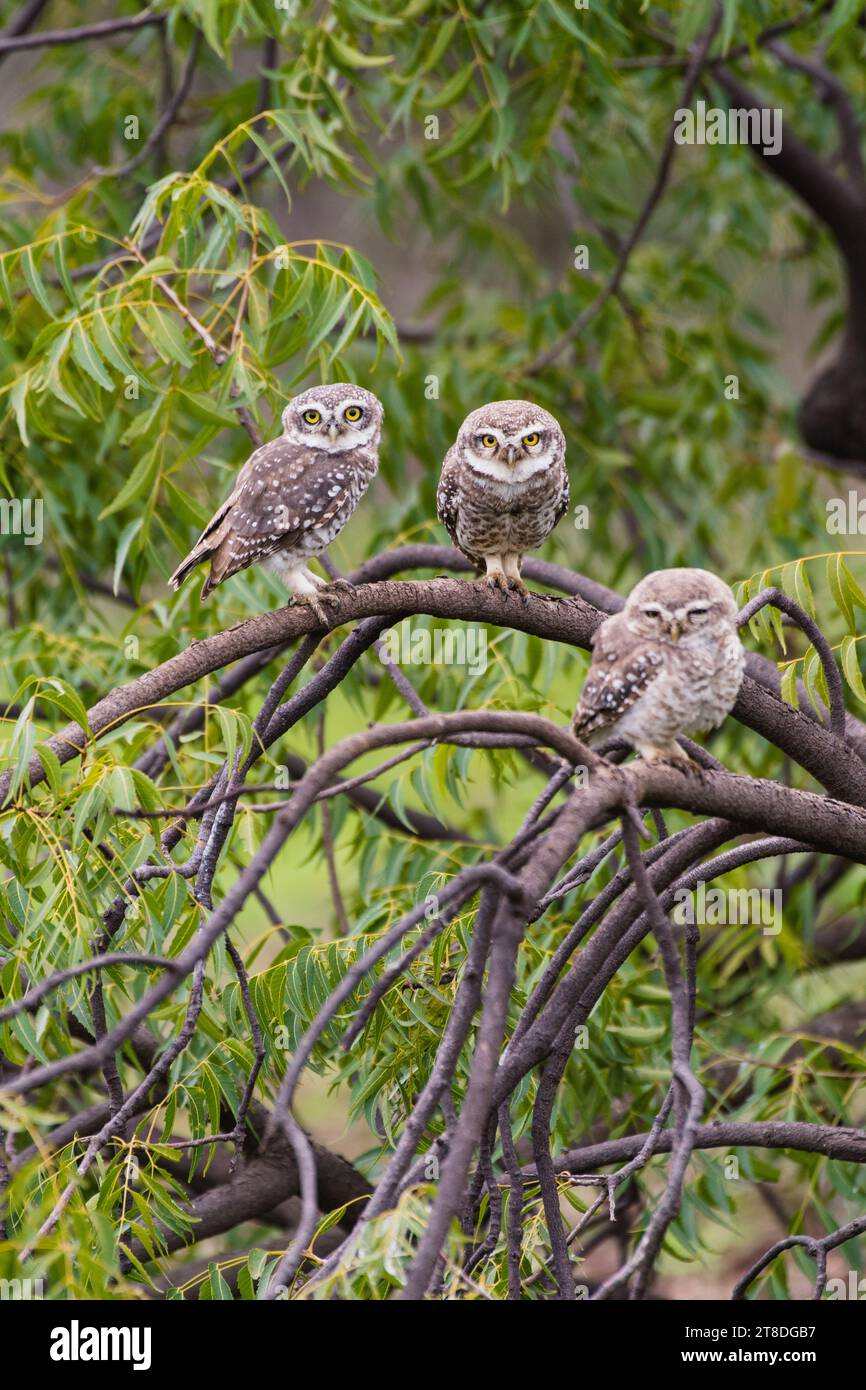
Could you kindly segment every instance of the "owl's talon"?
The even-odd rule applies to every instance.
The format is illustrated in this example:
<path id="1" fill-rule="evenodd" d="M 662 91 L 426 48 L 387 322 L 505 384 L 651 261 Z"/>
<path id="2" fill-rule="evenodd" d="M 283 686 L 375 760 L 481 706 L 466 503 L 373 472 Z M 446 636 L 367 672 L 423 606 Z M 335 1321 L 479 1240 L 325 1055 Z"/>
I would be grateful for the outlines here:
<path id="1" fill-rule="evenodd" d="M 333 591 L 337 591 L 341 593 L 354 593 L 357 586 L 352 582 L 346 578 L 341 577 L 332 580 L 328 587 Z"/>
<path id="2" fill-rule="evenodd" d="M 655 764 L 667 765 L 688 775 L 703 774 L 703 767 L 682 750 L 672 750 L 644 760 Z"/>
<path id="3" fill-rule="evenodd" d="M 676 765 L 680 767 L 683 772 L 692 776 L 703 777 L 705 770 L 700 763 L 688 756 L 682 763 L 678 761 Z"/>
<path id="4" fill-rule="evenodd" d="M 322 626 L 326 628 L 330 627 L 330 621 L 319 600 L 326 595 L 309 592 L 310 593 L 294 594 L 294 606 L 309 608 Z"/>

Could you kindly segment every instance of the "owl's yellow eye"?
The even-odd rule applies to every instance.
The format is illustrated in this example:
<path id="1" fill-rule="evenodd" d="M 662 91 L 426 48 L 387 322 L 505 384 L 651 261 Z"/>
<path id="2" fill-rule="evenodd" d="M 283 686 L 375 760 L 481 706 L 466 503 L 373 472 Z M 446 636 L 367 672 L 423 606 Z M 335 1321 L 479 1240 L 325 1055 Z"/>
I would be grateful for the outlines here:
<path id="1" fill-rule="evenodd" d="M 488 449 L 495 448 L 498 442 L 495 436 L 491 434 L 486 434 L 481 437 L 481 442 L 484 447 Z"/>
<path id="2" fill-rule="evenodd" d="M 524 436 L 522 442 L 526 447 L 531 448 L 538 444 L 540 436 L 537 432 L 533 432 Z"/>
<path id="3" fill-rule="evenodd" d="M 354 423 L 360 419 L 363 413 L 361 407 L 354 405 L 349 405 L 344 412 L 344 417 L 346 421 Z"/>
<path id="4" fill-rule="evenodd" d="M 315 409 L 308 409 L 303 414 L 303 418 L 306 423 L 310 425 L 314 425 L 318 424 L 321 418 L 320 412 Z"/>

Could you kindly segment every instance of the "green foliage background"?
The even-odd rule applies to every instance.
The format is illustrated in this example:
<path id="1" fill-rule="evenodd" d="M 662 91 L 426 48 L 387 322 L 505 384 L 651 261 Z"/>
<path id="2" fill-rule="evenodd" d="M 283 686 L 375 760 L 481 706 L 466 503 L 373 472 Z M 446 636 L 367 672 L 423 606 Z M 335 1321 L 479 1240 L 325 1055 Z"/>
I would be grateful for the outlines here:
<path id="1" fill-rule="evenodd" d="M 775 581 L 811 608 L 843 657 L 852 711 L 866 703 L 859 661 L 866 551 L 827 534 L 825 503 L 849 485 L 805 460 L 796 442 L 794 389 L 783 373 L 773 305 L 791 296 L 811 306 L 818 333 L 800 345 L 807 363 L 837 337 L 843 302 L 831 240 L 740 147 L 678 149 L 671 182 L 623 283 L 582 337 L 539 375 L 531 365 L 601 290 L 648 190 L 682 82 L 682 70 L 635 61 L 684 53 L 708 22 L 709 4 L 459 3 L 339 0 L 326 7 L 247 0 L 189 0 L 165 6 L 167 40 L 179 73 L 197 30 L 203 35 L 196 85 L 179 128 L 133 172 L 113 173 L 140 148 L 160 114 L 155 30 L 33 54 L 2 146 L 0 480 L 8 496 L 44 499 L 44 545 L 4 536 L 9 621 L 0 633 L 1 697 L 19 708 L 2 722 L 2 763 L 16 774 L 17 804 L 0 815 L 0 990 L 15 998 L 22 983 L 87 957 L 102 914 L 127 874 L 154 852 L 154 824 L 116 815 L 114 807 L 179 805 L 248 737 L 270 675 L 256 679 L 179 748 L 157 787 L 131 767 L 162 726 L 146 709 L 29 793 L 26 760 L 68 716 L 197 639 L 285 599 L 264 571 L 234 577 L 201 606 L 194 583 L 172 596 L 164 582 L 250 451 L 235 407 L 249 407 L 264 438 L 274 435 L 285 397 L 314 381 L 352 379 L 377 391 L 387 410 L 380 478 L 332 554 L 342 571 L 402 541 L 446 539 L 434 516 L 437 468 L 465 413 L 486 399 L 529 395 L 557 414 L 567 434 L 573 501 L 590 507 L 587 531 L 564 519 L 544 554 L 623 591 L 648 569 L 681 563 L 708 566 L 748 593 Z M 331 805 L 352 936 L 335 940 L 317 821 L 291 840 L 267 887 L 292 934 L 285 944 L 255 905 L 240 918 L 240 936 L 269 1050 L 259 1094 L 270 1097 L 286 1065 L 279 1030 L 295 1038 L 367 938 L 515 828 L 541 785 L 516 755 L 439 749 L 400 767 L 376 783 L 396 808 L 423 807 L 470 832 L 478 847 L 434 845 L 388 830 L 340 798 Z M 860 997 L 866 972 L 860 964 L 817 969 L 812 944 L 817 923 L 860 910 L 865 878 L 857 869 L 816 910 L 814 875 L 786 891 L 783 933 L 721 932 L 700 959 L 697 1059 L 736 1059 L 736 1095 L 709 1092 L 729 1116 L 862 1123 L 863 1051 L 808 1041 L 811 1016 Z M 668 1007 L 657 962 L 647 947 L 623 967 L 592 1018 L 590 1048 L 574 1053 L 554 1115 L 555 1151 L 599 1125 L 613 1134 L 647 1130 L 668 1084 Z M 329 1034 L 314 1056 L 341 1109 L 369 1123 L 368 1170 L 391 1145 L 441 1037 L 473 918 L 464 914 L 415 968 L 416 989 L 390 993 L 348 1058 Z M 177 1230 L 187 1157 L 138 1144 L 135 1182 L 124 1145 L 106 1155 L 34 1265 L 54 1297 L 134 1296 L 146 1272 L 119 1273 L 119 1257 L 135 1237 L 157 1255 L 159 1221 Z M 753 1201 L 750 1180 L 782 1180 L 794 1224 L 808 1208 L 835 1227 L 863 1196 L 859 1170 L 803 1155 L 795 1163 L 743 1151 L 740 1185 L 725 1180 L 719 1154 L 697 1154 L 683 1211 L 666 1243 L 666 1270 L 691 1261 L 713 1274 Z M 140 1142 L 218 1130 L 220 1095 L 235 1108 L 252 1058 L 236 984 L 216 951 L 197 1037 L 172 1068 L 170 1098 L 138 1127 Z M 434 708 L 515 707 L 567 720 L 585 669 L 585 655 L 491 629 L 491 663 L 482 678 L 451 668 L 410 668 L 410 680 Z M 432 288 L 408 308 L 409 330 L 382 295 L 382 266 L 328 234 L 295 240 L 296 211 L 323 185 L 393 243 L 389 258 L 422 248 Z M 69 1019 L 91 1027 L 85 983 L 76 980 L 38 1010 L 0 1028 L 0 1052 L 15 1066 L 75 1049 Z M 425 1201 L 418 1190 L 366 1233 L 344 1295 L 379 1299 L 397 1283 Z M 186 883 L 176 876 L 147 886 L 120 939 L 138 951 L 179 953 L 197 920 Z M 10 1186 L 10 1238 L 0 1249 L 1 1275 L 50 1210 L 81 1151 L 73 1144 L 51 1163 L 26 1166 Z M 807 82 L 755 47 L 750 79 L 815 148 L 832 157 L 834 125 Z M 791 42 L 805 52 L 823 35 L 831 64 L 862 111 L 866 88 L 860 3 L 838 0 Z M 404 717 L 400 699 L 369 658 L 354 669 L 327 706 L 328 742 L 371 720 Z M 566 928 L 617 866 L 608 864 L 532 929 L 521 958 L 518 1009 Z M 71 1105 L 99 1098 L 92 1077 L 0 1111 L 19 1148 Z M 729 768 L 809 783 L 757 737 L 730 721 L 712 747 Z M 792 0 L 724 0 L 723 45 L 741 44 L 801 10 Z M 785 664 L 821 694 L 815 654 L 762 616 L 751 644 Z M 262 837 L 269 818 L 240 811 L 215 886 L 220 896 Z M 112 971 L 107 994 L 110 1023 L 146 989 L 148 971 Z M 231 1296 L 217 1263 L 274 1234 L 247 1230 L 226 1238 L 201 1292 Z M 317 713 L 294 729 L 287 746 L 309 759 L 317 749 Z M 506 1286 L 500 1248 L 474 1276 L 498 1298 Z M 246 1259 L 239 1292 L 251 1297 L 270 1267 L 262 1252 Z M 175 1034 L 186 1002 L 182 989 L 154 1020 L 163 1039 Z M 278 40 L 262 107 L 257 60 L 267 35 Z M 518 1136 L 527 1129 L 534 1086 L 527 1082 L 512 1111 Z M 540 1205 L 527 1242 L 527 1270 L 546 1243 Z M 94 18 L 83 6 L 61 4 L 51 22 L 70 26 Z M 729 877 L 725 886 L 773 885 L 760 865 Z M 204 323 L 227 357 L 217 365 L 187 316 Z M 139 144 L 121 138 L 130 112 L 140 119 Z M 786 1297 L 785 1273 L 775 1266 L 767 1291 Z M 798 1062 L 782 1061 L 798 1032 L 807 1037 Z M 259 765 L 264 781 L 280 766 L 278 748 Z M 589 271 L 573 268 L 577 244 L 589 246 Z M 207 699 L 206 684 L 173 703 Z M 95 577 L 127 602 L 93 590 Z"/>

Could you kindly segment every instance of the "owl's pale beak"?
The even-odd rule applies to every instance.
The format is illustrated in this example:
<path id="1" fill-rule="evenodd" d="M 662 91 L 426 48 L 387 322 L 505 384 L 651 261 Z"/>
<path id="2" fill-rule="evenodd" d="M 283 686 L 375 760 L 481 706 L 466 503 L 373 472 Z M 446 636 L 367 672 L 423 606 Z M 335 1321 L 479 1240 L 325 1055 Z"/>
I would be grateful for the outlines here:
<path id="1" fill-rule="evenodd" d="M 682 633 L 683 627 L 682 623 L 676 620 L 672 620 L 667 626 L 670 637 L 673 642 L 677 642 Z"/>
<path id="2" fill-rule="evenodd" d="M 515 450 L 514 446 L 507 446 L 505 451 L 506 461 L 507 465 L 511 466 L 514 462 L 516 450 Z"/>
<path id="3" fill-rule="evenodd" d="M 338 427 L 336 423 L 332 423 L 329 427 L 328 432 L 330 441 L 332 444 L 336 442 L 338 437 L 339 431 Z"/>

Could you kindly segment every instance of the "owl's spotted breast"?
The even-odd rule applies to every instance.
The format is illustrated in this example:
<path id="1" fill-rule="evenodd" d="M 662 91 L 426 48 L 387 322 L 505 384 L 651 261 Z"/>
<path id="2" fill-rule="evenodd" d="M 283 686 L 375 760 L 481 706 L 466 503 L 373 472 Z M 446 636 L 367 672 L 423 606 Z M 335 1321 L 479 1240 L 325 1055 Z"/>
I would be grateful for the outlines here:
<path id="1" fill-rule="evenodd" d="M 553 468 L 522 483 L 510 485 L 487 479 L 464 464 L 460 475 L 455 535 L 456 543 L 464 552 L 482 556 L 492 553 L 513 552 L 523 553 L 540 548 L 563 513 L 563 491 L 567 506 L 567 489 L 563 485 L 562 474 Z"/>

